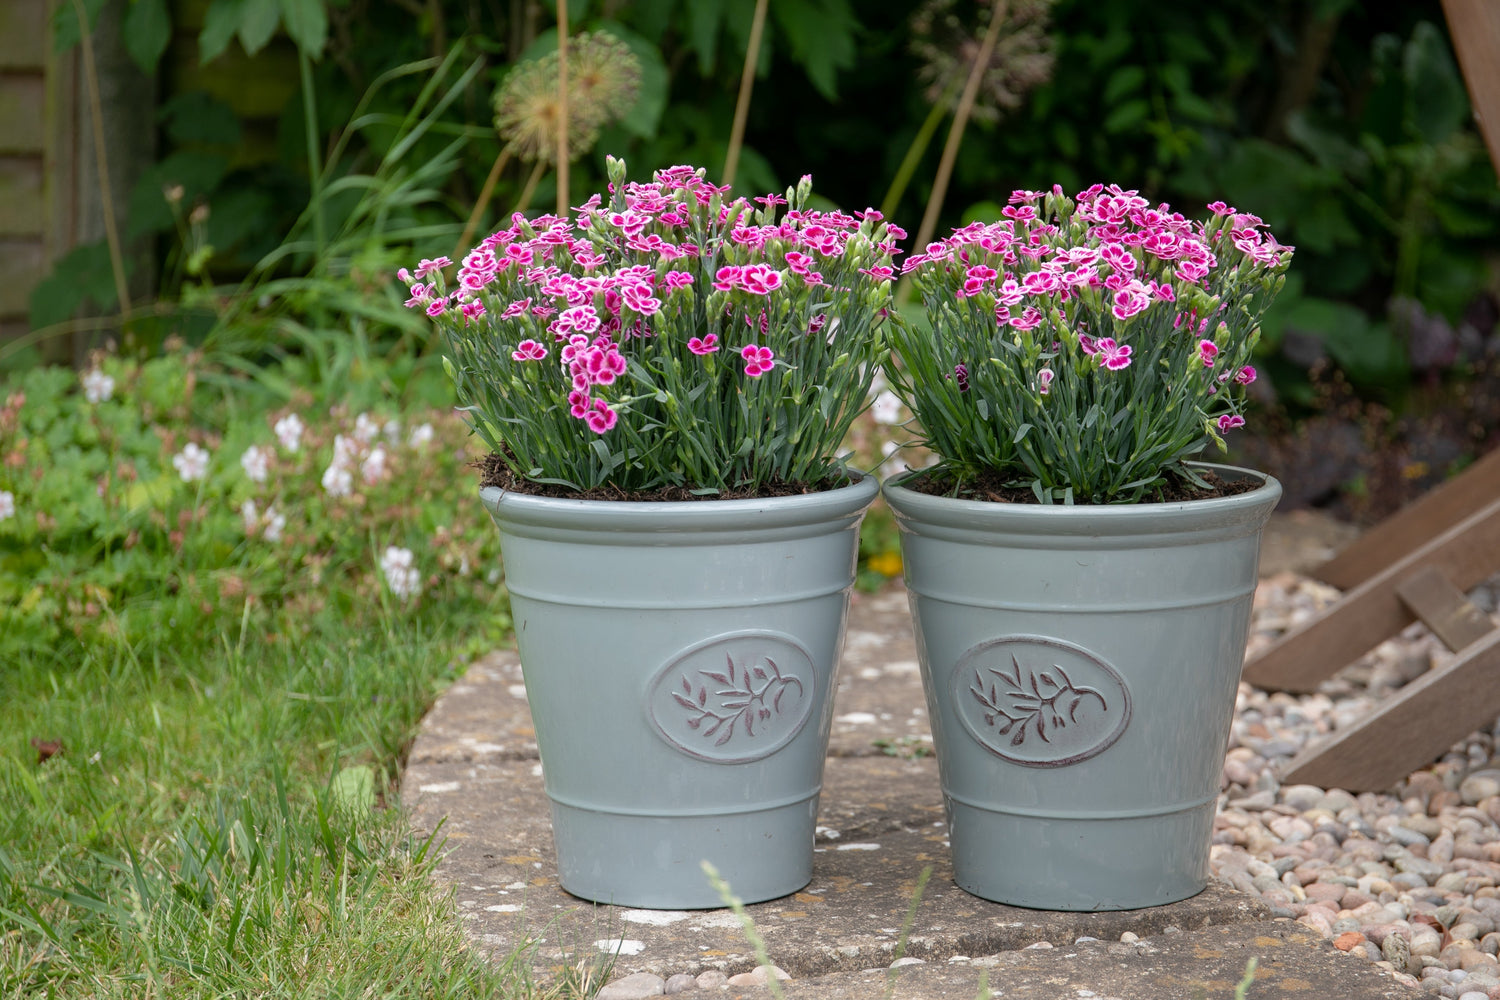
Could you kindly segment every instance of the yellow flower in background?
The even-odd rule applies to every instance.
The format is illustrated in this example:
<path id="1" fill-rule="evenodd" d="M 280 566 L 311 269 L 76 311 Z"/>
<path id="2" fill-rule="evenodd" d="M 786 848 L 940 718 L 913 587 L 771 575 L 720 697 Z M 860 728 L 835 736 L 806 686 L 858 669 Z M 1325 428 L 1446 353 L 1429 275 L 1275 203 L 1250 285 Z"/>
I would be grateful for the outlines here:
<path id="1" fill-rule="evenodd" d="M 899 551 L 887 551 L 870 556 L 867 562 L 867 567 L 888 577 L 894 577 L 900 575 L 903 569 L 902 557 Z"/>

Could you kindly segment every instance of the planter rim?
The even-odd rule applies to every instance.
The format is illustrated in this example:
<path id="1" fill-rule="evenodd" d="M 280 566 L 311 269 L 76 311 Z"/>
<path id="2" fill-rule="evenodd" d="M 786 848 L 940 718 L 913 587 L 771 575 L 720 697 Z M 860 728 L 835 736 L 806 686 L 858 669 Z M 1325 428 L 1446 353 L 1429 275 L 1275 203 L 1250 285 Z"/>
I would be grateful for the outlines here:
<path id="1" fill-rule="evenodd" d="M 956 528 L 986 528 L 1060 535 L 1128 534 L 1191 531 L 1201 526 L 1239 520 L 1263 520 L 1283 493 L 1279 481 L 1265 473 L 1236 466 L 1192 461 L 1194 467 L 1214 471 L 1229 479 L 1257 478 L 1263 484 L 1251 491 L 1231 496 L 1197 500 L 1127 504 L 1075 505 L 1004 503 L 937 496 L 916 492 L 901 484 L 926 470 L 913 470 L 890 478 L 882 485 L 883 496 L 898 516 Z"/>
<path id="2" fill-rule="evenodd" d="M 688 533 L 787 528 L 816 524 L 861 512 L 877 495 L 881 487 L 875 475 L 849 470 L 855 481 L 831 490 L 788 496 L 727 500 L 675 501 L 616 501 L 546 497 L 487 487 L 479 491 L 480 500 L 496 519 L 509 524 L 548 528 L 579 528 Z"/>

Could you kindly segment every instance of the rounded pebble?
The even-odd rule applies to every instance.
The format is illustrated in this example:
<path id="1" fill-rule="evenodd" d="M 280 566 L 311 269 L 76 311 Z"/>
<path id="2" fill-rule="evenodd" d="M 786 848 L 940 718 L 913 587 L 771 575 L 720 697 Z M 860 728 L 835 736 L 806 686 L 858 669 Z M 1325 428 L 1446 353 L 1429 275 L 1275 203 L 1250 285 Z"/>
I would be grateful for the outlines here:
<path id="1" fill-rule="evenodd" d="M 672 995 L 697 989 L 698 985 L 695 977 L 685 973 L 679 973 L 668 978 L 665 982 L 663 991 L 665 995 Z"/>
<path id="2" fill-rule="evenodd" d="M 604 986 L 596 995 L 596 1000 L 643 1000 L 647 998 L 664 995 L 665 982 L 661 977 L 650 973 L 641 972 L 631 974 Z"/>

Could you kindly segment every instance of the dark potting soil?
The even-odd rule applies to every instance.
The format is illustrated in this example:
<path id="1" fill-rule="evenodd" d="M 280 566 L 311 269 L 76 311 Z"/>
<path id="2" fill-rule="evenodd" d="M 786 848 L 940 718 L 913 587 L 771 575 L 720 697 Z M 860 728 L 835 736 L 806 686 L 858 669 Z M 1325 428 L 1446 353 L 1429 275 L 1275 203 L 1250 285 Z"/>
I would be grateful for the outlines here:
<path id="1" fill-rule="evenodd" d="M 794 482 L 776 481 L 764 484 L 759 488 L 734 488 L 711 494 L 695 494 L 687 486 L 666 486 L 646 491 L 628 491 L 609 484 L 581 491 L 558 485 L 538 483 L 515 474 L 500 455 L 492 453 L 473 465 L 481 472 L 481 488 L 497 487 L 505 491 L 550 498 L 642 502 L 665 502 L 755 499 L 800 495 L 823 492 L 847 485 L 844 481 L 832 476 L 810 482 Z"/>
<path id="2" fill-rule="evenodd" d="M 907 488 L 923 494 L 989 502 L 1038 505 L 1038 500 L 1031 488 L 1006 485 L 1006 477 L 989 470 L 977 477 L 960 482 L 947 470 L 938 469 L 915 476 L 902 484 Z M 1201 489 L 1188 480 L 1171 472 L 1166 473 L 1166 483 L 1142 496 L 1141 503 L 1176 502 L 1203 500 L 1232 496 L 1252 491 L 1262 485 L 1261 481 L 1250 479 L 1225 480 L 1215 472 L 1206 470 L 1199 474 L 1210 485 L 1209 489 Z M 1092 501 L 1076 500 L 1077 505 L 1093 505 Z"/>

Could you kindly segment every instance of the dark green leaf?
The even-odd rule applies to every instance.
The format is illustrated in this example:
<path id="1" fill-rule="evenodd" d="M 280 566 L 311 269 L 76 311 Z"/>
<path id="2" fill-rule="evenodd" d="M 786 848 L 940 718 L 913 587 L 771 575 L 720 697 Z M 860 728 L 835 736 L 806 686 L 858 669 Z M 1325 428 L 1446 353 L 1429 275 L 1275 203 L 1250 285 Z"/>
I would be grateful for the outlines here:
<path id="1" fill-rule="evenodd" d="M 279 0 L 244 0 L 238 31 L 238 37 L 247 54 L 253 55 L 259 52 L 271 39 L 280 21 L 280 7 Z"/>
<path id="2" fill-rule="evenodd" d="M 171 20 L 165 0 L 134 0 L 124 16 L 121 31 L 126 50 L 136 64 L 148 77 L 155 74 L 157 64 L 171 37 Z"/>
<path id="3" fill-rule="evenodd" d="M 1447 138 L 1462 125 L 1468 116 L 1467 94 L 1456 68 L 1443 33 L 1431 23 L 1423 21 L 1417 24 L 1403 54 L 1403 74 L 1406 80 L 1410 123 L 1427 141 L 1436 144 Z"/>
<path id="4" fill-rule="evenodd" d="M 1151 109 L 1144 99 L 1134 99 L 1113 109 L 1103 123 L 1104 130 L 1109 133 L 1116 134 L 1129 131 L 1136 128 L 1148 118 Z"/>
<path id="5" fill-rule="evenodd" d="M 29 301 L 29 321 L 32 328 L 37 329 L 67 320 L 87 300 L 101 310 L 111 309 L 117 302 L 116 291 L 108 248 L 104 241 L 78 246 L 56 262 L 52 273 L 32 290 Z M 133 261 L 128 258 L 125 262 L 127 277 L 132 270 Z"/>
<path id="6" fill-rule="evenodd" d="M 845 0 L 779 0 L 772 11 L 778 26 L 789 41 L 793 58 L 802 64 L 814 88 L 828 100 L 837 99 L 837 76 L 839 71 L 853 66 L 855 59 L 855 31 L 857 23 Z"/>
<path id="7" fill-rule="evenodd" d="M 1118 104 L 1122 98 L 1140 90 L 1145 83 L 1145 72 L 1142 67 L 1135 65 L 1126 65 L 1115 70 L 1106 81 L 1101 95 L 1103 102 L 1108 105 Z"/>
<path id="8" fill-rule="evenodd" d="M 327 15 L 322 0 L 280 0 L 282 21 L 288 33 L 303 53 L 314 59 L 320 56 L 326 44 L 328 27 Z"/>
<path id="9" fill-rule="evenodd" d="M 692 50 L 697 54 L 701 75 L 708 76 L 713 72 L 716 64 L 719 33 L 724 10 L 725 0 L 693 0 L 688 5 L 688 34 Z"/>
<path id="10" fill-rule="evenodd" d="M 158 121 L 162 123 L 169 138 L 178 145 L 199 143 L 233 145 L 239 141 L 241 134 L 239 120 L 232 109 L 205 91 L 195 90 L 181 93 L 161 105 L 157 113 Z"/>

